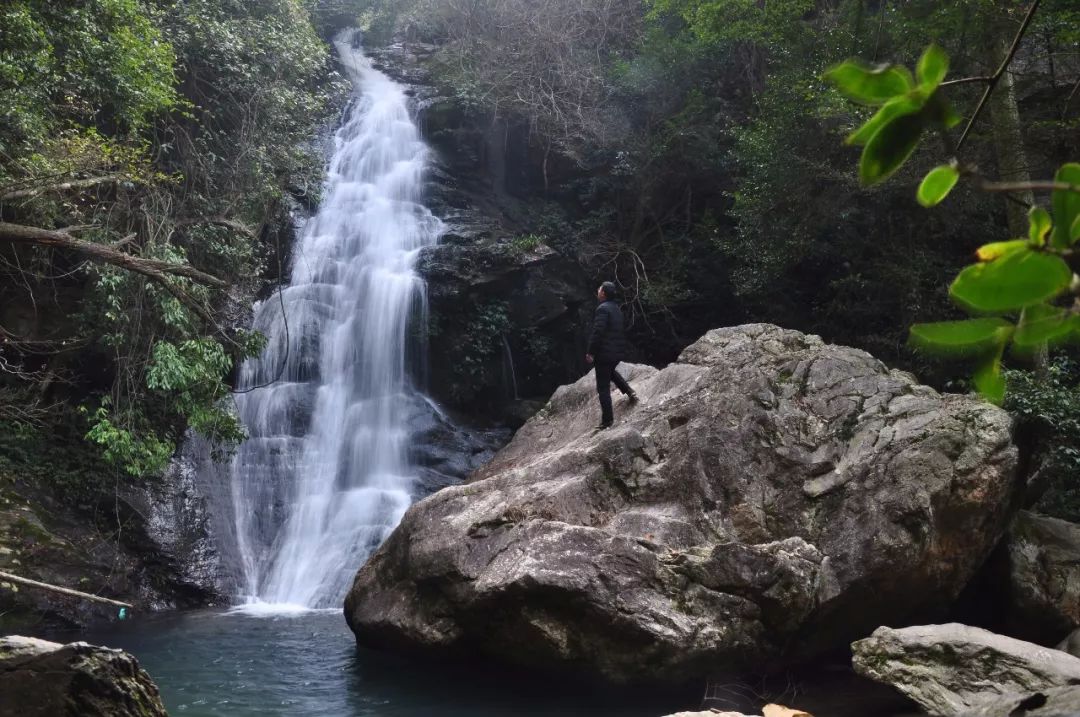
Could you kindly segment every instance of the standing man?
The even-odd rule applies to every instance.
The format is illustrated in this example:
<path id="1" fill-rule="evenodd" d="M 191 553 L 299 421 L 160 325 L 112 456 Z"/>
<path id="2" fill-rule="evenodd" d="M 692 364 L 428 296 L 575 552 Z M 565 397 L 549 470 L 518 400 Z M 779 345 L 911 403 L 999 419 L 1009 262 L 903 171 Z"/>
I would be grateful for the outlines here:
<path id="1" fill-rule="evenodd" d="M 624 358 L 626 347 L 622 312 L 614 299 L 617 292 L 615 284 L 609 281 L 603 283 L 597 291 L 598 305 L 586 355 L 586 362 L 595 365 L 596 386 L 602 413 L 600 430 L 609 428 L 613 422 L 613 412 L 610 388 L 612 380 L 621 392 L 629 397 L 630 403 L 636 403 L 638 398 L 635 392 L 616 370 L 616 366 Z"/>

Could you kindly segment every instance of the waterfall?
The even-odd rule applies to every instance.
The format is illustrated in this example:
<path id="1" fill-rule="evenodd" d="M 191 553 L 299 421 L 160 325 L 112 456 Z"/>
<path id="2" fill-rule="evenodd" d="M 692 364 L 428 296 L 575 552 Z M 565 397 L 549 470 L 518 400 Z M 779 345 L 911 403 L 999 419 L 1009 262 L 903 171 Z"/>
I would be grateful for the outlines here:
<path id="1" fill-rule="evenodd" d="M 301 228 L 286 288 L 256 306 L 254 327 L 269 338 L 265 352 L 241 366 L 236 404 L 250 437 L 237 449 L 230 467 L 236 545 L 247 602 L 314 608 L 339 606 L 354 574 L 372 550 L 388 536 L 412 501 L 416 473 L 407 456 L 411 421 L 433 409 L 411 381 L 406 359 L 426 309 L 425 287 L 412 268 L 420 249 L 436 242 L 443 225 L 420 201 L 428 151 L 409 112 L 404 88 L 373 68 L 367 58 L 343 34 L 334 44 L 358 91 L 335 138 L 320 210 Z"/>

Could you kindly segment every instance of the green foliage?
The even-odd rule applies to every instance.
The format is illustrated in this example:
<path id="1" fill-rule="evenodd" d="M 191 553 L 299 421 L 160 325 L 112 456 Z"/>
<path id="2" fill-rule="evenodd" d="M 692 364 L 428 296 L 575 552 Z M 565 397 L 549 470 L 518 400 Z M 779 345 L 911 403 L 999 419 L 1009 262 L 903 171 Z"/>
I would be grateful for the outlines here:
<path id="1" fill-rule="evenodd" d="M 927 351 L 944 355 L 977 355 L 980 359 L 973 377 L 976 387 L 990 402 L 1001 403 L 1007 385 L 1002 373 L 1002 356 L 1011 340 L 1020 353 L 1030 353 L 1050 343 L 1061 341 L 1080 329 L 1070 312 L 1052 302 L 1070 298 L 1074 274 L 1066 259 L 1080 234 L 1072 229 L 1080 213 L 1080 164 L 1066 164 L 1057 171 L 1052 199 L 1052 213 L 1036 206 L 1029 214 L 1028 239 L 986 243 L 976 253 L 981 262 L 964 268 L 950 285 L 949 296 L 968 312 L 982 315 L 1017 316 L 1016 323 L 1002 319 L 983 319 L 916 325 L 911 328 L 910 344 Z M 842 63 L 825 74 L 848 97 L 866 104 L 879 105 L 883 108 L 848 139 L 865 145 L 860 162 L 860 177 L 864 184 L 874 184 L 890 176 L 910 157 L 925 130 L 931 129 L 946 139 L 946 146 L 952 146 L 947 133 L 960 119 L 940 93 L 939 86 L 948 72 L 948 57 L 934 44 L 925 50 L 915 70 L 919 85 L 912 88 L 900 66 L 870 70 L 853 60 Z M 938 205 L 953 188 L 963 173 L 957 159 L 933 169 L 919 186 L 917 197 L 922 206 Z"/>
<path id="2" fill-rule="evenodd" d="M 1071 357 L 1057 356 L 1043 373 L 1013 369 L 1004 372 L 1009 386 L 1003 406 L 1017 417 L 1020 431 L 1035 437 L 1040 482 L 1048 488 L 1037 506 L 1040 511 L 1060 518 L 1080 522 L 1080 485 L 1075 478 L 1080 472 L 1080 365 Z"/>
<path id="3" fill-rule="evenodd" d="M 514 252 L 520 254 L 526 254 L 534 251 L 547 243 L 547 237 L 543 235 L 530 233 L 516 236 L 510 240 L 509 245 Z"/>
<path id="4" fill-rule="evenodd" d="M 125 427 L 124 423 L 130 421 L 130 415 L 118 419 L 111 409 L 111 403 L 106 397 L 94 411 L 85 410 L 91 427 L 85 436 L 89 441 L 99 446 L 106 461 L 125 470 L 128 474 L 136 477 L 160 473 L 167 464 L 175 448 L 174 443 L 159 438 L 155 432 L 142 426 L 137 428 Z"/>
<path id="5" fill-rule="evenodd" d="M 1052 246 L 1057 249 L 1067 249 L 1080 240 L 1080 194 L 1080 163 L 1070 163 L 1062 166 L 1058 171 L 1055 177 L 1055 182 L 1070 185 L 1073 189 L 1056 189 L 1052 194 L 1053 217 L 1053 232 Z"/>
<path id="6" fill-rule="evenodd" d="M 227 444 L 240 442 L 246 436 L 237 416 L 220 405 L 230 391 L 224 380 L 232 368 L 233 360 L 218 342 L 208 339 L 187 340 L 178 346 L 166 341 L 158 342 L 154 349 L 153 357 L 147 372 L 147 387 L 169 397 L 174 403 L 174 409 L 184 416 L 192 428 L 216 443 Z"/>
<path id="7" fill-rule="evenodd" d="M 110 245 L 140 257 L 193 265 L 230 282 L 256 278 L 287 240 L 274 225 L 289 227 L 285 194 L 311 198 L 321 183 L 322 156 L 311 140 L 316 128 L 342 100 L 347 87 L 333 71 L 328 48 L 314 26 L 351 12 L 357 4 L 349 1 L 267 0 L 248 4 L 222 0 L 82 0 L 74 4 L 18 0 L 0 6 L 0 174 L 0 193 L 22 192 L 22 199 L 3 204 L 4 220 L 49 228 L 80 225 L 79 239 Z M 0 269 L 12 267 L 0 282 L 0 305 L 61 305 L 62 318 L 42 327 L 56 344 L 85 346 L 59 385 L 66 387 L 61 399 L 85 407 L 86 437 L 110 462 L 135 475 L 159 471 L 173 445 L 188 425 L 225 446 L 243 437 L 237 419 L 226 409 L 226 380 L 234 362 L 261 350 L 264 337 L 208 325 L 192 303 L 214 310 L 222 296 L 185 278 L 169 278 L 170 287 L 108 265 L 69 265 L 64 255 L 18 249 L 4 254 Z M 0 372 L 0 389 L 19 380 Z M 21 358 L 42 366 L 32 353 Z"/>
<path id="8" fill-rule="evenodd" d="M 173 51 L 156 22 L 158 18 L 137 0 L 91 0 L 75 3 L 60 3 L 14 0 L 0 8 L 0 27 L 5 28 L 0 40 L 0 92 L 6 100 L 0 108 L 0 150 L 10 156 L 44 138 L 54 128 L 70 121 L 103 129 L 116 128 L 123 132 L 140 132 L 152 118 L 179 105 L 173 70 Z"/>
<path id="9" fill-rule="evenodd" d="M 498 384 L 500 378 L 492 372 L 498 370 L 500 356 L 504 350 L 504 339 L 512 330 L 507 303 L 490 301 L 475 306 L 461 307 L 465 310 L 449 315 L 432 315 L 431 336 L 439 336 L 448 331 L 454 339 L 442 342 L 450 348 L 449 354 L 440 358 L 441 367 L 448 384 L 445 388 L 453 400 L 463 406 L 476 399 L 485 391 Z"/>
<path id="10" fill-rule="evenodd" d="M 981 355 L 992 351 L 1006 343 L 1012 335 L 1014 328 L 1010 322 L 999 318 L 968 319 L 967 320 L 920 324 L 911 328 L 911 339 L 916 345 L 942 353 L 958 355 Z"/>
<path id="11" fill-rule="evenodd" d="M 472 313 L 472 317 L 467 326 L 460 361 L 460 371 L 473 378 L 482 378 L 487 360 L 501 351 L 503 338 L 510 329 L 510 323 L 507 304 L 499 302 L 492 302 L 480 306 Z"/>
<path id="12" fill-rule="evenodd" d="M 792 43 L 802 39 L 798 21 L 814 10 L 816 4 L 811 0 L 776 0 L 772 2 L 762 3 L 752 0 L 652 0 L 650 4 L 655 17 L 666 13 L 678 15 L 699 39 L 709 44 L 724 43 L 753 42 L 769 48 L 794 50 Z"/>
<path id="13" fill-rule="evenodd" d="M 1071 284 L 1072 273 L 1064 260 L 1060 257 L 1023 247 L 993 260 L 969 266 L 960 273 L 950 287 L 950 294 L 955 301 L 964 308 L 976 313 L 1005 313 L 1015 311 L 1053 299 Z"/>
<path id="14" fill-rule="evenodd" d="M 917 200 L 923 206 L 928 208 L 935 206 L 945 199 L 955 186 L 960 176 L 957 167 L 951 165 L 940 165 L 928 173 L 920 185 L 917 194 Z"/>
<path id="15" fill-rule="evenodd" d="M 872 69 L 855 60 L 849 60 L 830 69 L 825 75 L 842 93 L 861 103 L 882 108 L 847 139 L 850 144 L 864 145 L 859 167 L 860 179 L 864 185 L 876 184 L 892 175 L 912 154 L 927 130 L 948 130 L 961 120 L 938 88 L 948 71 L 948 57 L 940 47 L 933 45 L 926 49 L 917 64 L 916 73 L 917 85 L 903 66 L 885 66 Z"/>

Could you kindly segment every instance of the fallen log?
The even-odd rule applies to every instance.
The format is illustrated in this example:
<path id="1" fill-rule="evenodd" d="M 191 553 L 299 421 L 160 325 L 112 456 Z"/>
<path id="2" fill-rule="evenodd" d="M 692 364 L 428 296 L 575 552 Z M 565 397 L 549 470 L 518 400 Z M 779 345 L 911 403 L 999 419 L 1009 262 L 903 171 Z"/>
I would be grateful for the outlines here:
<path id="1" fill-rule="evenodd" d="M 134 609 L 134 605 L 90 594 L 76 590 L 53 585 L 17 576 L 0 570 L 0 581 L 6 581 L 33 588 L 40 589 L 101 603 L 130 609 Z"/>

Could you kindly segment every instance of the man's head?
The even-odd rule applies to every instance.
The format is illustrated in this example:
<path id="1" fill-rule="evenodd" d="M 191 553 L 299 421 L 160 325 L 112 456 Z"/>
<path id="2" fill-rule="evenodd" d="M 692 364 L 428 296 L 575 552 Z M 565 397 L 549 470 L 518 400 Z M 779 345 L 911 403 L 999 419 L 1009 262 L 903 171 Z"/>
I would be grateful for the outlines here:
<path id="1" fill-rule="evenodd" d="M 597 297 L 599 301 L 614 300 L 617 294 L 617 290 L 616 285 L 612 282 L 606 281 L 597 289 Z"/>

